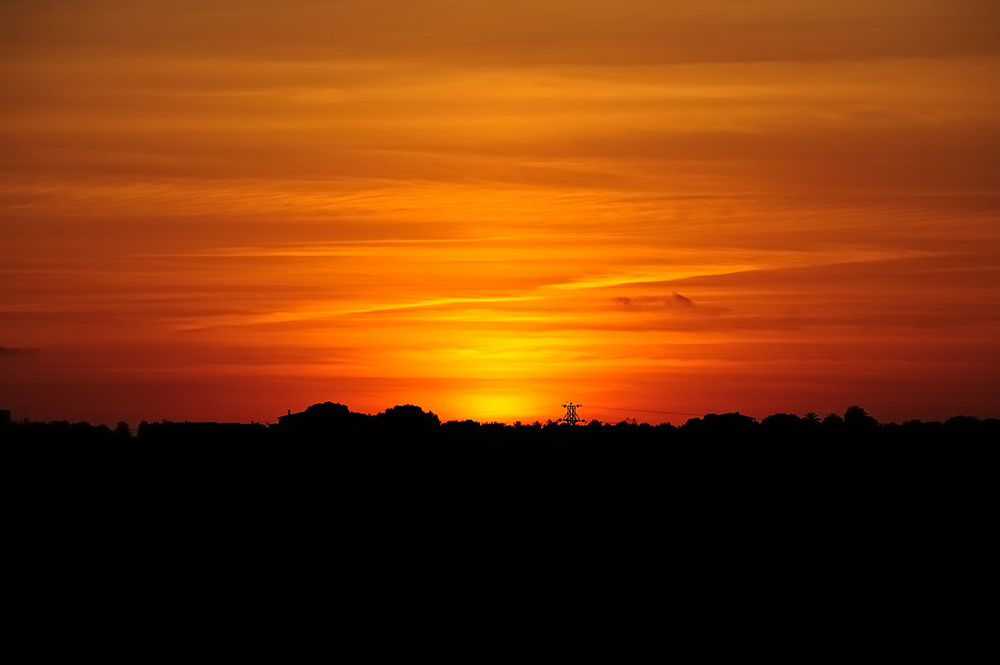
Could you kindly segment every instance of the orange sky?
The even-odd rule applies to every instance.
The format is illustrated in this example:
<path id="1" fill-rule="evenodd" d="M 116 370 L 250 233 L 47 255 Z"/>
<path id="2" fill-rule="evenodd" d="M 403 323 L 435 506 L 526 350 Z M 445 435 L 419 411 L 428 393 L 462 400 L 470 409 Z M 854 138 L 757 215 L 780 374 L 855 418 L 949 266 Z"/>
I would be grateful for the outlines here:
<path id="1" fill-rule="evenodd" d="M 0 407 L 34 420 L 274 420 L 277 415 L 329 399 L 369 413 L 412 402 L 449 419 L 558 419 L 565 401 L 583 402 L 583 418 L 684 422 L 690 412 L 840 412 L 857 403 L 881 420 L 1000 417 L 1000 13 L 993 0 L 740 1 L 590 0 L 272 2 L 223 0 L 11 0 L 0 6 Z"/>

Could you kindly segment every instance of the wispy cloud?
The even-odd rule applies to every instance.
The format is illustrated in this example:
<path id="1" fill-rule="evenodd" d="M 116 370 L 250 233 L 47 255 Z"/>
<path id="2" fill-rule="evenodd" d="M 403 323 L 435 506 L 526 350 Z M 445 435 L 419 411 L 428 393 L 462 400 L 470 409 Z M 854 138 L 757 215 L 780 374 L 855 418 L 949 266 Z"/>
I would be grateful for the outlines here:
<path id="1" fill-rule="evenodd" d="M 653 268 L 643 271 L 622 272 L 576 278 L 568 282 L 548 285 L 550 289 L 567 290 L 596 289 L 635 284 L 667 282 L 689 278 L 713 275 L 721 275 L 761 269 L 759 265 L 747 264 L 739 265 L 711 267 L 669 268 Z"/>
<path id="2" fill-rule="evenodd" d="M 684 313 L 710 315 L 717 315 L 731 311 L 726 308 L 715 306 L 697 304 L 694 300 L 674 292 L 668 295 L 638 296 L 628 297 L 622 296 L 613 298 L 611 302 L 618 308 L 626 311 L 651 312 L 673 311 L 679 313 Z"/>
<path id="3" fill-rule="evenodd" d="M 490 237 L 455 238 L 376 238 L 354 239 L 301 243 L 285 243 L 269 246 L 226 247 L 171 254 L 165 254 L 160 256 L 204 258 L 313 258 L 348 256 L 390 255 L 398 252 L 400 247 L 443 245 L 441 246 L 504 242 L 519 239 L 514 236 L 494 236 Z"/>
<path id="4" fill-rule="evenodd" d="M 540 296 L 502 296 L 500 297 L 456 297 L 431 299 L 409 302 L 372 304 L 339 308 L 320 308 L 295 311 L 282 311 L 258 314 L 213 316 L 203 317 L 176 326 L 175 330 L 186 331 L 229 326 L 243 326 L 287 323 L 331 319 L 348 316 L 456 305 L 483 304 L 536 300 Z"/>
<path id="5" fill-rule="evenodd" d="M 667 296 L 616 297 L 612 299 L 615 304 L 624 308 L 658 308 L 663 307 L 684 309 L 691 310 L 695 309 L 694 301 L 677 293 L 672 293 Z"/>

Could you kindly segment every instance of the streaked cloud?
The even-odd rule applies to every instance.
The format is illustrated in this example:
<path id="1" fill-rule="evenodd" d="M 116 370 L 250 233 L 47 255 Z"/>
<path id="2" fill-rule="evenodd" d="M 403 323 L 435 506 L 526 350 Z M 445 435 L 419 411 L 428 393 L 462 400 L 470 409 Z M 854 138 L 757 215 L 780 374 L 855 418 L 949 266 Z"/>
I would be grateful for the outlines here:
<path id="1" fill-rule="evenodd" d="M 660 309 L 664 308 L 695 312 L 696 311 L 703 311 L 690 299 L 675 292 L 668 295 L 631 297 L 619 296 L 612 299 L 614 305 L 627 309 Z M 723 310 L 713 308 L 707 312 L 718 313 Z"/>

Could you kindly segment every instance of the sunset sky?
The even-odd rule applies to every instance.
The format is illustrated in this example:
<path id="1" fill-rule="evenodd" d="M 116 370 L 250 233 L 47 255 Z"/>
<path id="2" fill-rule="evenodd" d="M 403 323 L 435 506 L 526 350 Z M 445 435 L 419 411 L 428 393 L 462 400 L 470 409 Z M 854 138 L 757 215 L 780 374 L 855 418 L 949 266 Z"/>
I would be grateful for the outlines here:
<path id="1" fill-rule="evenodd" d="M 838 414 L 857 403 L 881 421 L 1000 416 L 1000 4 L 994 0 L 600 0 L 285 0 L 4 0 L 0 12 L 0 408 L 34 420 L 181 420 L 262 421 L 327 400 L 370 414 L 409 402 L 448 419 L 527 421 L 561 417 L 566 400 L 582 403 L 581 418 L 679 423 L 707 412 Z"/>

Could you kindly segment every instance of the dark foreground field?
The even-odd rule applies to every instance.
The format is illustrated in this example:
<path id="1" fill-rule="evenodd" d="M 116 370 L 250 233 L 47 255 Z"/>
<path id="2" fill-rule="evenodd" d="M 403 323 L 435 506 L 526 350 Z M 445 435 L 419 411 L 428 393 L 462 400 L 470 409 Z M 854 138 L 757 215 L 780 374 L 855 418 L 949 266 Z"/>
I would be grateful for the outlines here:
<path id="1" fill-rule="evenodd" d="M 1000 540 L 997 529 L 999 441 L 995 424 L 967 420 L 934 427 L 762 428 L 720 423 L 676 429 L 634 426 L 513 428 L 406 424 L 346 432 L 245 429 L 211 436 L 192 428 L 147 428 L 143 437 L 114 436 L 94 428 L 8 426 L 2 451 L 8 501 L 7 596 L 15 612 L 12 662 L 50 661 L 55 654 L 183 661 L 301 660 L 307 652 L 347 661 L 541 659 L 591 658 L 614 662 L 739 663 L 896 662 L 915 659 L 944 663 L 996 662 L 1000 620 Z"/>

